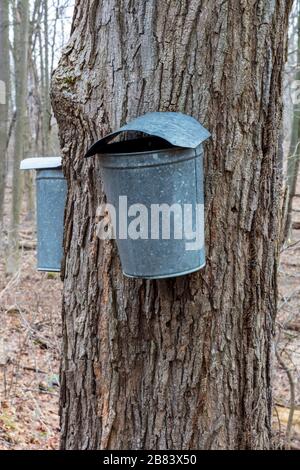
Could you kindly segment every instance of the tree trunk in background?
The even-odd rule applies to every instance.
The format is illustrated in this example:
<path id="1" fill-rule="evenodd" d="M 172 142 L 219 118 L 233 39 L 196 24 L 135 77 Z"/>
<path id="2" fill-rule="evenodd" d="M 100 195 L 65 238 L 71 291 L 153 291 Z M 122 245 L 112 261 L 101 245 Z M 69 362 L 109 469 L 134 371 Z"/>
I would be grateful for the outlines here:
<path id="1" fill-rule="evenodd" d="M 300 157 L 300 107 L 299 103 L 294 103 L 293 108 L 293 116 L 292 125 L 291 142 L 287 165 L 287 182 L 288 192 L 287 215 L 285 225 L 284 239 L 289 238 L 292 222 L 293 201 L 296 192 L 297 180 L 299 171 Z M 298 0 L 298 11 L 297 40 L 297 70 L 294 78 L 299 82 L 300 78 L 300 3 Z"/>
<path id="2" fill-rule="evenodd" d="M 20 162 L 24 155 L 24 148 L 25 138 L 24 131 L 26 127 L 26 107 L 27 87 L 28 65 L 29 22 L 29 0 L 19 0 L 14 12 L 14 47 L 15 69 L 16 103 L 17 116 L 16 118 L 13 169 L 13 179 L 12 183 L 13 191 L 13 195 L 11 219 L 11 224 L 9 234 L 9 251 L 7 259 L 7 266 L 6 268 L 8 273 L 14 273 L 18 267 L 18 256 L 19 258 L 18 248 L 19 228 L 22 192 L 22 179 L 20 169 Z"/>
<path id="3" fill-rule="evenodd" d="M 67 449 L 266 449 L 271 447 L 271 387 L 272 353 L 277 291 L 278 227 L 282 175 L 278 167 L 278 142 L 282 116 L 282 76 L 286 53 L 288 18 L 291 2 L 286 0 L 247 2 L 243 1 L 203 0 L 176 1 L 76 0 L 72 37 L 53 78 L 52 99 L 59 125 L 65 172 L 69 188 L 66 212 L 63 318 L 63 356 L 61 372 L 61 447 Z M 101 175 L 97 158 L 84 160 L 84 153 L 92 142 L 131 119 L 148 111 L 181 111 L 193 115 L 213 133 L 205 153 L 206 229 L 207 267 L 199 273 L 171 280 L 152 281 L 132 280 L 123 278 L 115 245 L 98 239 L 96 235 L 96 208 L 103 199 Z"/>
<path id="4" fill-rule="evenodd" d="M 0 5 L 0 226 L 2 225 L 3 219 L 5 185 L 6 173 L 6 149 L 8 125 L 8 109 L 10 81 L 9 52 L 9 11 L 8 0 L 1 0 Z"/>
<path id="5" fill-rule="evenodd" d="M 49 44 L 48 21 L 48 0 L 43 0 L 43 13 L 44 35 L 44 66 L 43 73 L 44 79 L 42 92 L 43 98 L 42 122 L 43 140 L 43 155 L 50 155 L 50 130 L 51 110 L 50 95 L 49 97 L 50 87 L 49 60 L 50 60 L 49 53 Z"/>
<path id="6" fill-rule="evenodd" d="M 34 185 L 35 177 L 34 172 L 30 171 L 25 171 L 23 175 L 24 181 L 24 195 L 26 199 L 26 221 L 35 221 L 35 183 Z M 32 135 L 30 127 L 30 122 L 27 115 L 25 133 L 26 136 L 24 144 L 24 151 L 26 155 L 32 156 L 37 154 L 35 143 L 32 138 Z"/>
<path id="7" fill-rule="evenodd" d="M 34 134 L 34 142 L 32 150 L 32 155 L 44 155 L 43 118 L 43 102 L 44 68 L 43 52 L 41 30 L 41 26 L 43 13 L 42 4 L 43 0 L 35 0 L 32 15 L 30 33 L 29 56 L 28 58 L 29 62 L 29 80 L 33 82 L 32 91 L 34 98 L 30 111 L 29 127 L 33 136 Z"/>

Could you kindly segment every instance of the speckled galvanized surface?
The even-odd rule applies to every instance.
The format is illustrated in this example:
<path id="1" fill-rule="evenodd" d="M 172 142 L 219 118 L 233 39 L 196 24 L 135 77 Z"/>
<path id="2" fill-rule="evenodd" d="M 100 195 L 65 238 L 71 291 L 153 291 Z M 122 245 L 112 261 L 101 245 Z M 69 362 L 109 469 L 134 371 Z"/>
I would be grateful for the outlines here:
<path id="1" fill-rule="evenodd" d="M 37 267 L 39 271 L 54 272 L 59 272 L 61 269 L 61 263 L 63 255 L 64 210 L 65 206 L 67 189 L 67 184 L 61 169 L 46 169 L 37 171 L 37 186 L 36 190 L 37 202 L 37 227 L 38 249 L 38 258 Z"/>
<path id="2" fill-rule="evenodd" d="M 135 119 L 111 134 L 110 134 L 97 142 L 92 146 L 86 155 L 88 157 L 100 152 L 101 147 L 105 146 L 110 141 L 120 133 L 129 131 L 140 132 L 161 138 L 167 141 L 172 145 L 184 148 L 196 148 L 203 142 L 210 137 L 210 134 L 197 120 L 190 116 L 176 112 L 151 112 L 153 113 L 148 113 Z"/>
<path id="3" fill-rule="evenodd" d="M 203 174 L 203 149 L 200 145 L 197 150 L 191 149 L 173 149 L 156 152 L 150 152 L 124 156 L 110 154 L 101 156 L 101 164 L 103 168 L 103 174 L 104 188 L 109 202 L 119 211 L 119 196 L 127 196 L 128 207 L 134 204 L 143 204 L 150 213 L 152 204 L 167 204 L 171 206 L 175 204 L 191 204 L 194 210 L 197 204 L 204 205 Z M 198 228 L 201 245 L 196 251 L 186 251 L 187 238 L 174 239 L 174 225 L 171 224 L 171 239 L 163 239 L 160 232 L 160 239 L 151 239 L 151 227 L 148 228 L 148 239 L 121 239 L 117 237 L 117 244 L 124 274 L 128 277 L 150 279 L 158 279 L 176 277 L 194 272 L 202 268 L 205 264 L 204 229 L 204 216 Z M 194 216 L 193 221 L 193 231 L 197 230 Z M 115 234 L 119 234 L 118 219 Z"/>

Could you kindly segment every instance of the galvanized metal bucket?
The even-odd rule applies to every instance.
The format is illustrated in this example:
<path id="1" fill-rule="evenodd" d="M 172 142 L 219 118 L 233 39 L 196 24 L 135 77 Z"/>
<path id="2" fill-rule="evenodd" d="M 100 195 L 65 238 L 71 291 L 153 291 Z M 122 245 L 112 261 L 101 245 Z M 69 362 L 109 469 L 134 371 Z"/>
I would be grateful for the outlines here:
<path id="1" fill-rule="evenodd" d="M 65 204 L 66 200 L 67 184 L 62 171 L 61 164 L 61 158 L 57 157 L 47 157 L 43 158 L 32 158 L 21 161 L 21 170 L 36 170 L 37 174 L 36 179 L 37 222 L 37 269 L 40 271 L 53 272 L 60 272 L 63 253 L 64 212 Z"/>
<path id="2" fill-rule="evenodd" d="M 104 188 L 109 203 L 115 208 L 116 214 L 114 228 L 123 271 L 126 276 L 135 278 L 154 279 L 168 278 L 185 275 L 200 270 L 205 264 L 204 227 L 203 151 L 202 143 L 210 136 L 209 132 L 192 117 L 179 113 L 149 113 L 136 119 L 93 145 L 86 156 L 100 154 L 103 173 Z M 130 236 L 130 217 L 138 207 L 144 213 L 144 221 L 147 213 L 148 222 L 139 235 Z M 185 208 L 193 215 L 188 231 L 184 231 Z M 126 131 L 126 141 L 111 143 L 112 138 Z M 166 234 L 163 229 L 164 217 L 170 224 Z M 126 216 L 129 223 L 128 231 L 124 234 L 124 222 Z M 157 212 L 162 223 L 157 229 Z M 192 241 L 191 234 L 195 234 L 198 243 Z M 154 211 L 156 215 L 156 226 L 153 230 Z M 183 229 L 179 235 L 180 224 Z"/>

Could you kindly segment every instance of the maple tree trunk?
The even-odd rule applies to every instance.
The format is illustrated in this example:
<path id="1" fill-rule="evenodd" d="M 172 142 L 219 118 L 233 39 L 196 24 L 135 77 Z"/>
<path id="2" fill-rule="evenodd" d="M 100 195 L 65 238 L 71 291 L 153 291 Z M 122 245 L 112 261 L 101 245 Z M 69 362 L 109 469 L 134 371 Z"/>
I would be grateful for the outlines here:
<path id="1" fill-rule="evenodd" d="M 277 290 L 278 228 L 280 207 L 281 171 L 278 165 L 278 145 L 282 116 L 282 78 L 286 52 L 288 16 L 292 1 L 246 1 L 196 0 L 182 1 L 76 0 L 71 38 L 52 80 L 52 102 L 59 125 L 64 167 L 69 189 L 66 209 L 63 317 L 63 354 L 61 370 L 61 447 L 67 449 L 266 449 L 271 447 L 271 389 L 272 353 Z M 171 280 L 149 281 L 126 279 L 122 274 L 115 244 L 96 237 L 96 208 L 103 199 L 101 175 L 98 158 L 84 160 L 84 153 L 92 142 L 133 118 L 149 111 L 180 111 L 194 116 L 212 132 L 213 138 L 205 148 L 205 172 L 207 265 L 205 269 L 195 274 Z"/>

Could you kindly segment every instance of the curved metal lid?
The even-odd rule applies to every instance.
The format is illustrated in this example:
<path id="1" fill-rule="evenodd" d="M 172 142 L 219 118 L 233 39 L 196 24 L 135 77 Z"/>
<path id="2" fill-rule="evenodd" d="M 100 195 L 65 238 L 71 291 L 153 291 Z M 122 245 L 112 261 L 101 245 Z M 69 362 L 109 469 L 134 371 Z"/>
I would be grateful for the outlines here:
<path id="1" fill-rule="evenodd" d="M 119 129 L 96 142 L 87 152 L 86 157 L 92 156 L 100 152 L 101 148 L 105 147 L 110 141 L 120 133 L 129 131 L 138 132 L 162 138 L 174 146 L 186 148 L 195 148 L 212 135 L 194 118 L 185 114 L 177 112 L 150 112 L 131 121 Z"/>
<path id="2" fill-rule="evenodd" d="M 23 170 L 30 170 L 34 169 L 36 170 L 41 169 L 45 169 L 58 168 L 62 167 L 62 158 L 60 157 L 40 157 L 38 158 L 29 158 L 22 161 L 20 165 L 20 169 Z"/>

